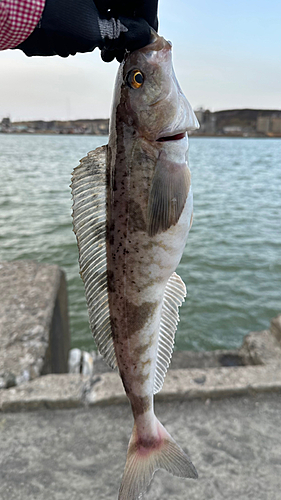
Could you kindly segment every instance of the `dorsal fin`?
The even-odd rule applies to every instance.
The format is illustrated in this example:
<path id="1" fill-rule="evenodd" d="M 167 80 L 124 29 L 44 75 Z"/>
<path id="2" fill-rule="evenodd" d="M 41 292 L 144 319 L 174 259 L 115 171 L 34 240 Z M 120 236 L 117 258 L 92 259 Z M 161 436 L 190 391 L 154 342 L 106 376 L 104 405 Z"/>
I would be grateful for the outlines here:
<path id="1" fill-rule="evenodd" d="M 170 277 L 166 286 L 162 306 L 159 337 L 154 384 L 154 394 L 160 391 L 163 385 L 164 379 L 172 356 L 175 334 L 179 318 L 178 310 L 184 300 L 186 293 L 186 288 L 181 278 L 174 272 Z"/>
<path id="2" fill-rule="evenodd" d="M 91 152 L 80 161 L 80 165 L 74 169 L 71 186 L 73 201 L 73 224 L 78 244 L 80 273 L 85 285 L 85 291 L 88 307 L 91 330 L 100 353 L 111 368 L 115 368 L 117 364 L 111 332 L 108 299 L 106 253 L 106 168 L 107 146 L 103 146 Z"/>

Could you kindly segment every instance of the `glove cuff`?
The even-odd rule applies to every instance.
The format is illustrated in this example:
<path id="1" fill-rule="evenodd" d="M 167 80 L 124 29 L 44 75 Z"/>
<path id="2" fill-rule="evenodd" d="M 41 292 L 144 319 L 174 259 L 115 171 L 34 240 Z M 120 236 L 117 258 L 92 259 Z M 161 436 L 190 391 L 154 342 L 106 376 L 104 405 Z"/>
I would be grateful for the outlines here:
<path id="1" fill-rule="evenodd" d="M 98 25 L 100 30 L 100 34 L 102 39 L 108 38 L 110 40 L 114 40 L 118 39 L 121 34 L 122 33 L 126 33 L 129 29 L 118 19 L 111 18 L 110 20 L 98 17 Z"/>

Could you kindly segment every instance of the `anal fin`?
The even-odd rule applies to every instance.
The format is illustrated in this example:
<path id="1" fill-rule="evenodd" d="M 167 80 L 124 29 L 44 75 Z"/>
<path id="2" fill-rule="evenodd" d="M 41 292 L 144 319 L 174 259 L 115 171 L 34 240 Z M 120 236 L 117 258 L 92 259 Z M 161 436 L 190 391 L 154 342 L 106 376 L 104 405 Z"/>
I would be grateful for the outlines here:
<path id="1" fill-rule="evenodd" d="M 186 288 L 181 278 L 174 272 L 170 277 L 166 286 L 162 306 L 158 346 L 154 384 L 154 394 L 160 391 L 163 385 L 165 376 L 171 359 L 174 346 L 174 340 L 179 318 L 178 310 L 186 296 Z"/>

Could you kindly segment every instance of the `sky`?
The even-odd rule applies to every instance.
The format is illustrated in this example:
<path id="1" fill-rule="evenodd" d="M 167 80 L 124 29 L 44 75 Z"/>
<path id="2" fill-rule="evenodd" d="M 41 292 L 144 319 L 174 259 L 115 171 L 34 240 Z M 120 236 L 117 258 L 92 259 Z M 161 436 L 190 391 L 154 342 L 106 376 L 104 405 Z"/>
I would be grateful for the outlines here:
<path id="1" fill-rule="evenodd" d="M 172 42 L 174 66 L 178 80 L 184 92 L 194 109 L 201 107 L 212 111 L 237 108 L 281 109 L 281 0 L 195 0 L 159 0 L 159 33 Z M 7 115 L 12 120 L 60 119 L 65 120 L 83 118 L 109 118 L 112 94 L 118 62 L 106 63 L 101 61 L 99 49 L 91 53 L 71 56 L 65 59 L 58 57 L 27 57 L 19 50 L 0 51 L 0 120 Z"/>

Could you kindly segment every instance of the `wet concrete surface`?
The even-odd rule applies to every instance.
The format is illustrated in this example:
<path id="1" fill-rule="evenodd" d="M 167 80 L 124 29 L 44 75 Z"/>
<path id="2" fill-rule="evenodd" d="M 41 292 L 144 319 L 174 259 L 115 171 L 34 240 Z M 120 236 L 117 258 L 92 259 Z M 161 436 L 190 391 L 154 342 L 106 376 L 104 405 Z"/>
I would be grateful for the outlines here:
<path id="1" fill-rule="evenodd" d="M 190 455 L 199 473 L 198 481 L 174 477 L 165 471 L 159 471 L 155 474 L 145 500 L 281 500 L 281 392 L 208 400 L 156 402 L 156 415 L 176 440 Z M 0 500 L 116 500 L 126 457 L 126 451 L 133 423 L 129 405 L 122 404 L 102 407 L 36 411 L 0 414 Z"/>

